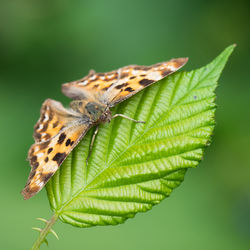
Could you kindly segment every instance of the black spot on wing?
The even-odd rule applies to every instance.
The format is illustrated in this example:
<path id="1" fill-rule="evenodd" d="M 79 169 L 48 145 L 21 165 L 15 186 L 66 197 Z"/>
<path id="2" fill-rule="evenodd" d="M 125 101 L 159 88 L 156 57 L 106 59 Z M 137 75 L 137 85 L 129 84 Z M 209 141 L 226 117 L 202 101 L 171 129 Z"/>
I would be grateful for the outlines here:
<path id="1" fill-rule="evenodd" d="M 134 91 L 134 89 L 130 87 L 127 87 L 125 90 L 125 91 L 132 92 Z"/>
<path id="2" fill-rule="evenodd" d="M 37 156 L 32 156 L 32 158 L 30 160 L 31 164 L 32 164 L 36 163 L 37 159 Z"/>
<path id="3" fill-rule="evenodd" d="M 61 164 L 65 158 L 66 157 L 66 153 L 57 153 L 53 158 L 52 160 L 57 162 L 58 165 L 62 165 Z"/>
<path id="4" fill-rule="evenodd" d="M 41 151 L 42 150 L 44 149 L 47 148 L 48 144 L 49 146 L 50 141 L 46 141 L 46 142 L 41 143 L 39 147 Z"/>
<path id="5" fill-rule="evenodd" d="M 44 161 L 47 162 L 48 162 L 49 158 L 47 156 Z"/>
<path id="6" fill-rule="evenodd" d="M 114 88 L 119 89 L 120 89 L 127 86 L 128 84 L 129 83 L 125 83 L 118 85 Z"/>
<path id="7" fill-rule="evenodd" d="M 59 136 L 59 138 L 57 142 L 58 144 L 62 144 L 66 137 L 66 135 L 67 134 L 63 133 Z"/>
<path id="8" fill-rule="evenodd" d="M 32 164 L 30 165 L 32 165 L 32 169 L 35 170 L 38 168 L 39 164 L 40 163 L 36 162 Z"/>
<path id="9" fill-rule="evenodd" d="M 146 86 L 154 82 L 154 80 L 145 79 L 141 79 L 143 80 L 139 81 L 139 84 L 143 86 Z"/>
<path id="10" fill-rule="evenodd" d="M 65 144 L 67 146 L 69 146 L 71 142 L 71 141 L 72 140 L 68 139 Z"/>
<path id="11" fill-rule="evenodd" d="M 53 148 L 49 148 L 47 152 L 49 154 L 52 152 Z"/>
<path id="12" fill-rule="evenodd" d="M 45 174 L 43 173 L 41 176 L 42 181 L 45 183 L 47 183 L 50 178 L 52 177 L 53 173 L 49 173 Z"/>
<path id="13" fill-rule="evenodd" d="M 174 71 L 172 71 L 168 69 L 168 70 L 163 71 L 163 72 L 160 74 L 164 77 L 172 73 Z"/>
<path id="14" fill-rule="evenodd" d="M 57 127 L 59 123 L 59 121 L 55 121 L 57 122 L 53 123 L 53 128 Z"/>
<path id="15" fill-rule="evenodd" d="M 74 141 L 71 141 L 70 145 L 72 146 L 74 143 Z"/>

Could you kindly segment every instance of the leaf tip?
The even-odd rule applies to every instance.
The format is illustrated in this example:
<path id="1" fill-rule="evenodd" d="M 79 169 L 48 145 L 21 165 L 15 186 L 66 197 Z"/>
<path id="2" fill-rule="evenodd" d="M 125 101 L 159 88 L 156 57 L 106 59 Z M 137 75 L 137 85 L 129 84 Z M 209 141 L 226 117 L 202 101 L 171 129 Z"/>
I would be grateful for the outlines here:
<path id="1" fill-rule="evenodd" d="M 224 51 L 223 50 L 221 54 L 227 54 L 227 57 L 229 57 L 233 51 L 234 49 L 237 45 L 236 43 L 232 44 L 225 48 Z"/>

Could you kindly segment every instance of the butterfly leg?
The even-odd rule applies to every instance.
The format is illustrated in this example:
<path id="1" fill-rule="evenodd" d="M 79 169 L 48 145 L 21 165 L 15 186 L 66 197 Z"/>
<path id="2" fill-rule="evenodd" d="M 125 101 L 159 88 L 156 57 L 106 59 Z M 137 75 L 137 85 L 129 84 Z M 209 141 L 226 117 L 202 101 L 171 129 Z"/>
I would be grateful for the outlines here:
<path id="1" fill-rule="evenodd" d="M 91 144 L 90 144 L 88 156 L 86 160 L 86 165 L 88 165 L 88 161 L 91 155 L 92 150 L 97 133 L 98 135 L 99 128 L 100 127 L 96 126 L 94 133 L 91 140 Z"/>
<path id="2" fill-rule="evenodd" d="M 118 117 L 122 117 L 126 119 L 130 120 L 137 123 L 145 123 L 145 121 L 142 121 L 136 120 L 122 114 L 114 114 L 116 115 L 112 116 L 112 119 Z"/>

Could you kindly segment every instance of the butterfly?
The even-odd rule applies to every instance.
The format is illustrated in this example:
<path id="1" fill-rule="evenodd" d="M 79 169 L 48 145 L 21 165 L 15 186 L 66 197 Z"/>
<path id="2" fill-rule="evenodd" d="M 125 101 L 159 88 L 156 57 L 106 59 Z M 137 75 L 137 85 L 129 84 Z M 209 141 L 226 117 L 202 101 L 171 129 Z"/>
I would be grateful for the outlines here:
<path id="1" fill-rule="evenodd" d="M 62 91 L 66 96 L 74 100 L 70 103 L 70 108 L 64 108 L 60 102 L 50 99 L 45 100 L 40 111 L 40 118 L 34 128 L 34 138 L 35 142 L 30 148 L 28 154 L 28 159 L 31 166 L 31 170 L 26 184 L 22 192 L 24 199 L 29 199 L 41 190 L 57 170 L 70 152 L 72 151 L 90 128 L 101 123 L 110 122 L 112 118 L 119 116 L 135 121 L 131 118 L 125 116 L 121 114 L 117 114 L 112 117 L 110 108 L 127 99 L 146 87 L 160 80 L 176 71 L 187 63 L 188 58 L 178 58 L 148 66 L 129 65 L 107 73 L 97 73 L 91 69 L 88 75 L 79 80 L 63 84 Z"/>

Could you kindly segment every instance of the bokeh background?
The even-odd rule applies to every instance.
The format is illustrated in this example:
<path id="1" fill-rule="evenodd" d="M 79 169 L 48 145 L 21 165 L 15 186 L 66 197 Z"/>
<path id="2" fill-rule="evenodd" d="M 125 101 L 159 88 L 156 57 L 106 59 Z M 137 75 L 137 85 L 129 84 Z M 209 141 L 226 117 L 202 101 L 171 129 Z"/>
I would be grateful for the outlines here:
<path id="1" fill-rule="evenodd" d="M 227 46 L 233 43 L 238 44 L 220 79 L 220 85 L 217 91 L 217 100 L 218 108 L 216 114 L 217 123 L 212 145 L 207 149 L 204 159 L 197 169 L 189 170 L 182 185 L 167 199 L 147 213 L 138 215 L 123 225 L 85 229 L 76 228 L 58 221 L 54 227 L 60 237 L 59 241 L 49 235 L 49 249 L 102 249 L 106 250 L 129 249 L 165 249 L 214 249 L 250 249 L 250 84 L 249 80 L 250 24 L 250 4 L 248 0 L 226 1 L 178 0 L 173 1 L 141 0 L 97 0 L 52 0 L 0 0 L 0 107 L 1 113 L 0 168 L 1 172 L 0 183 L 0 217 L 0 249 L 29 249 L 38 234 L 30 228 L 36 226 L 43 226 L 41 222 L 35 220 L 36 217 L 50 218 L 52 214 L 44 190 L 31 200 L 25 202 L 20 194 L 28 176 L 29 166 L 26 157 L 29 146 L 33 143 L 32 134 L 34 125 L 38 118 L 41 104 L 47 98 L 53 98 L 66 104 L 70 101 L 60 93 L 61 83 L 81 78 L 92 68 L 101 72 L 110 70 L 129 64 L 150 64 L 176 57 L 188 56 L 190 60 L 184 70 L 190 70 L 204 65 L 209 62 Z M 46 249 L 45 245 L 40 249 Z"/>

